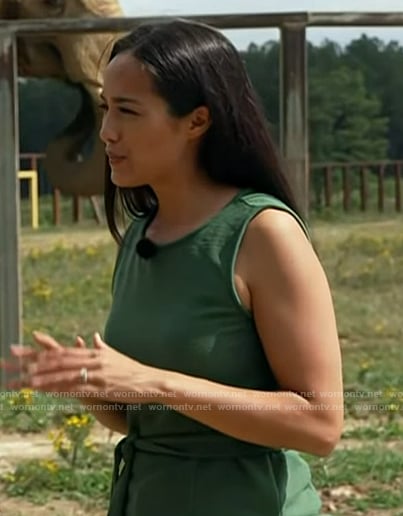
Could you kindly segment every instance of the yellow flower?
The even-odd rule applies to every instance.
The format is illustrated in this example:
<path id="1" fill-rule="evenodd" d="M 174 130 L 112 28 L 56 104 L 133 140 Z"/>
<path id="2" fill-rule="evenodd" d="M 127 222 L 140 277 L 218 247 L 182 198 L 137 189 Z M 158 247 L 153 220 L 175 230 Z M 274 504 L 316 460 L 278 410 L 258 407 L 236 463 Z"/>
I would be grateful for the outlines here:
<path id="1" fill-rule="evenodd" d="M 32 404 L 33 399 L 33 395 L 34 391 L 32 389 L 26 388 L 22 388 L 24 389 L 21 389 L 19 394 L 23 401 L 27 404 Z"/>
<path id="2" fill-rule="evenodd" d="M 89 245 L 91 246 L 87 246 L 85 250 L 85 254 L 88 256 L 94 256 L 98 254 L 99 252 L 97 248 L 93 246 Z"/>
<path id="3" fill-rule="evenodd" d="M 362 362 L 361 361 L 360 366 L 361 370 L 367 370 L 371 368 L 373 364 L 373 362 L 369 360 L 367 360 Z"/>
<path id="4" fill-rule="evenodd" d="M 96 447 L 95 443 L 89 438 L 86 438 L 84 441 L 84 447 L 91 451 L 93 451 Z"/>
<path id="5" fill-rule="evenodd" d="M 16 481 L 16 476 L 12 473 L 6 473 L 1 477 L 7 482 L 12 483 Z"/>
<path id="6" fill-rule="evenodd" d="M 79 426 L 80 424 L 80 420 L 78 416 L 74 415 L 68 418 L 66 422 L 67 426 Z"/>
<path id="7" fill-rule="evenodd" d="M 32 248 L 29 254 L 29 257 L 32 259 L 36 260 L 41 257 L 43 253 L 42 252 L 39 248 Z"/>
<path id="8" fill-rule="evenodd" d="M 81 417 L 81 422 L 83 426 L 85 426 L 89 424 L 90 423 L 90 419 L 89 415 L 85 414 L 82 414 Z"/>
<path id="9" fill-rule="evenodd" d="M 69 451 L 71 449 L 72 445 L 69 439 L 64 435 L 63 431 L 61 431 L 54 437 L 53 442 L 54 449 L 57 451 L 61 451 L 61 450 L 65 451 Z"/>
<path id="10" fill-rule="evenodd" d="M 67 248 L 65 241 L 63 239 L 59 239 L 55 244 L 53 247 L 53 251 L 62 250 L 68 249 Z"/>
<path id="11" fill-rule="evenodd" d="M 60 441 L 58 445 L 57 450 L 60 450 L 69 451 L 72 449 L 72 445 L 70 441 L 66 439 Z"/>
<path id="12" fill-rule="evenodd" d="M 385 328 L 385 327 L 383 323 L 379 323 L 374 326 L 374 331 L 377 333 L 382 333 L 382 332 Z"/>
<path id="13" fill-rule="evenodd" d="M 396 398 L 398 395 L 399 394 L 396 388 L 394 387 L 389 387 L 385 390 L 384 395 L 387 398 Z"/>
<path id="14" fill-rule="evenodd" d="M 45 300 L 49 300 L 51 297 L 53 292 L 51 287 L 47 281 L 48 280 L 42 279 L 37 279 L 32 283 L 30 287 L 30 291 L 33 296 L 37 298 L 40 298 Z"/>
<path id="15" fill-rule="evenodd" d="M 86 426 L 90 423 L 90 419 L 88 415 L 84 414 L 83 414 L 79 416 L 75 415 L 71 416 L 67 419 L 66 423 L 68 427 L 72 427 L 81 428 Z"/>
<path id="16" fill-rule="evenodd" d="M 52 473 L 58 471 L 59 467 L 57 463 L 55 461 L 51 460 L 43 460 L 39 462 L 40 466 Z"/>

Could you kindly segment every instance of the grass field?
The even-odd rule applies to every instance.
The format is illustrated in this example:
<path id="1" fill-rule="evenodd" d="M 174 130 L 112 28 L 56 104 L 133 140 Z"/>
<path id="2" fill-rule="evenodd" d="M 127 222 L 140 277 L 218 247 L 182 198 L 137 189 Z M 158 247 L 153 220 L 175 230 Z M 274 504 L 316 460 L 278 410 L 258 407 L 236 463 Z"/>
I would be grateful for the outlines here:
<path id="1" fill-rule="evenodd" d="M 403 247 L 402 216 L 375 216 L 363 218 L 358 215 L 325 222 L 313 219 L 311 223 L 315 245 L 327 273 L 333 294 L 343 354 L 345 388 L 346 422 L 343 438 L 337 449 L 330 457 L 323 459 L 306 456 L 312 468 L 314 482 L 321 490 L 324 502 L 324 513 L 342 516 L 363 514 L 403 516 L 403 345 L 402 311 L 403 301 Z M 110 282 L 116 249 L 105 230 L 89 223 L 79 228 L 47 229 L 36 234 L 24 228 L 22 240 L 24 292 L 24 335 L 26 343 L 30 342 L 30 334 L 35 328 L 46 331 L 65 342 L 71 342 L 78 333 L 88 339 L 97 330 L 102 330 L 110 300 Z"/>

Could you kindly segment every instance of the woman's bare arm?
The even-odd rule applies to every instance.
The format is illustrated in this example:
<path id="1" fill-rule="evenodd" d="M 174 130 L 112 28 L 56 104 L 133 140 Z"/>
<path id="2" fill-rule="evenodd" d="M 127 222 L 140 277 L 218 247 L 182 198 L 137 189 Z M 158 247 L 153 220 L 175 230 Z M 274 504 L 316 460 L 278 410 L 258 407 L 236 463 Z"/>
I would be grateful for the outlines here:
<path id="1" fill-rule="evenodd" d="M 120 433 L 124 435 L 128 435 L 128 425 L 126 417 L 126 405 L 108 402 L 96 397 L 87 397 L 81 400 L 80 400 L 86 411 L 92 414 L 97 420 L 101 424 L 112 431 Z"/>
<path id="2" fill-rule="evenodd" d="M 264 392 L 237 388 L 173 372 L 161 373 L 159 387 L 162 393 L 175 392 L 174 409 L 227 435 L 253 443 L 276 448 L 288 448 L 323 456 L 331 452 L 340 438 L 343 424 L 343 390 L 340 348 L 330 290 L 323 270 L 311 246 L 296 221 L 287 213 L 266 209 L 252 221 L 242 244 L 238 261 L 242 266 L 240 271 L 250 294 L 252 314 L 268 361 L 279 384 L 278 392 Z M 159 402 L 168 403 L 167 398 L 162 395 Z"/>

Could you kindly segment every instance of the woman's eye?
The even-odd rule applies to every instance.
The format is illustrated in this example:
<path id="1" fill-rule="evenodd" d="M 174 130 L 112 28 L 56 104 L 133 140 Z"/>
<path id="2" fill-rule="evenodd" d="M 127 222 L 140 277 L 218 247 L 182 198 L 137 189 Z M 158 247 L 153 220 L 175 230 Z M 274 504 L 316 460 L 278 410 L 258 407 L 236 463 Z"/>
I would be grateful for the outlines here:
<path id="1" fill-rule="evenodd" d="M 120 109 L 119 107 L 120 112 L 124 113 L 125 114 L 129 114 L 137 116 L 140 114 L 132 110 L 125 108 L 121 107 Z"/>
<path id="2" fill-rule="evenodd" d="M 137 116 L 140 114 L 130 109 L 122 107 L 119 107 L 118 109 L 121 113 L 126 114 Z M 108 107 L 106 103 L 102 103 L 98 104 L 99 109 L 103 111 L 107 111 L 108 109 Z"/>

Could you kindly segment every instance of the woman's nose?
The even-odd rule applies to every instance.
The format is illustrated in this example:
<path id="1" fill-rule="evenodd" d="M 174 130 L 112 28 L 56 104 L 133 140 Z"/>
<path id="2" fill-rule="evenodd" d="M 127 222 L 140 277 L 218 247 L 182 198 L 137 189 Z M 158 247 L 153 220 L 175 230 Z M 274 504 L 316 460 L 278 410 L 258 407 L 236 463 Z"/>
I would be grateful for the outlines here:
<path id="1" fill-rule="evenodd" d="M 119 134 L 116 126 L 106 112 L 103 117 L 100 130 L 99 135 L 101 139 L 104 143 L 116 142 L 119 138 Z"/>

